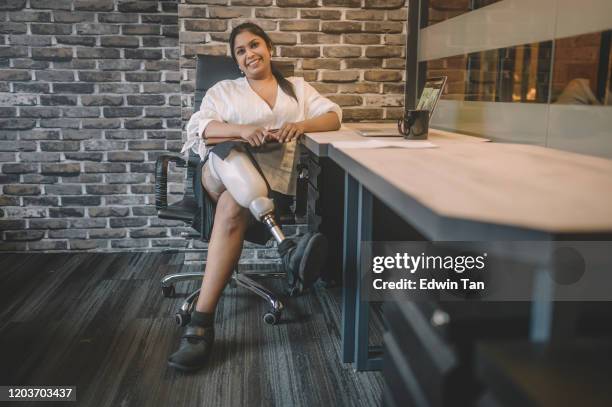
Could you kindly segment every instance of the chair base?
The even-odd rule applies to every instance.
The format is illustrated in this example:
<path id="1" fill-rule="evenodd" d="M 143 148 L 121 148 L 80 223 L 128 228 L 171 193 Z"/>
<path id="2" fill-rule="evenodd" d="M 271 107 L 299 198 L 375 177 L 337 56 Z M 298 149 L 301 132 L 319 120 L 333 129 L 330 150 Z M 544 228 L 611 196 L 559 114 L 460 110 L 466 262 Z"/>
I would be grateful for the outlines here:
<path id="1" fill-rule="evenodd" d="M 262 316 L 265 323 L 273 325 L 279 322 L 284 306 L 274 293 L 256 281 L 257 280 L 275 278 L 285 278 L 285 273 L 277 272 L 246 272 L 242 273 L 234 272 L 232 276 L 231 284 L 236 284 L 249 290 L 265 300 L 271 308 Z M 199 272 L 190 272 L 186 273 L 175 273 L 164 276 L 161 281 L 161 286 L 164 297 L 170 297 L 174 295 L 176 282 L 191 280 L 198 280 L 203 278 L 203 273 Z M 175 319 L 178 325 L 184 326 L 189 323 L 191 314 L 194 309 L 199 296 L 200 288 L 189 295 L 184 301 L 175 315 Z"/>

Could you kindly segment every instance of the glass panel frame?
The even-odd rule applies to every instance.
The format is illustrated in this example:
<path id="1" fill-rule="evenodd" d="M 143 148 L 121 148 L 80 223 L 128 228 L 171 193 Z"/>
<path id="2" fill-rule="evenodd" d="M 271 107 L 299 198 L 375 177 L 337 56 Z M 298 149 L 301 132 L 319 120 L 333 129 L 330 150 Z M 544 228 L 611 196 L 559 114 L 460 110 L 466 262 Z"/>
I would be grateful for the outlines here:
<path id="1" fill-rule="evenodd" d="M 536 2 L 521 0 L 507 0 L 495 1 L 490 4 L 472 4 L 475 11 L 455 15 L 443 24 L 428 25 L 431 15 L 429 4 L 435 0 L 410 0 L 409 7 L 406 76 L 406 108 L 411 108 L 410 100 L 417 100 L 427 76 L 449 75 L 448 87 L 432 119 L 432 126 L 447 130 L 482 136 L 501 141 L 536 144 L 605 157 L 612 158 L 612 56 L 610 50 L 612 23 L 612 3 L 608 0 L 593 0 L 590 7 L 586 8 L 573 0 L 543 0 Z M 593 96 L 559 103 L 559 96 L 575 79 L 589 79 L 585 87 Z M 568 55 L 563 45 L 570 41 L 583 41 L 582 50 L 577 47 Z M 600 37 L 599 41 L 586 42 L 569 36 Z M 466 44 L 458 43 L 456 33 L 466 35 Z M 563 70 L 570 71 L 568 75 L 560 75 Z M 466 22 L 470 22 L 469 29 L 465 29 Z M 566 56 L 564 67 L 562 55 Z M 579 105 L 585 101 L 593 103 Z M 581 52 L 586 54 L 579 58 Z"/>

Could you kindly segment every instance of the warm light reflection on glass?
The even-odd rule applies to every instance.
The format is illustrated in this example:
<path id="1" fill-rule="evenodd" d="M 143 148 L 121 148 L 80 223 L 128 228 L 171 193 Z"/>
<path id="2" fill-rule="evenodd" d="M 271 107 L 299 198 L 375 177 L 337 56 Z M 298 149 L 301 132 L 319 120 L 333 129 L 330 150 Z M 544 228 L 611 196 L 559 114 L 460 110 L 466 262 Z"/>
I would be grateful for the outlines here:
<path id="1" fill-rule="evenodd" d="M 527 94 L 527 99 L 531 101 L 535 101 L 536 97 L 536 89 L 534 88 L 530 88 Z"/>
<path id="2" fill-rule="evenodd" d="M 448 76 L 447 87 L 442 97 L 446 100 L 504 102 L 577 104 L 600 105 L 612 105 L 611 87 L 612 75 L 612 54 L 610 49 L 612 41 L 612 30 L 603 32 L 593 33 L 555 40 L 554 45 L 555 49 L 553 62 L 553 41 L 548 41 L 499 49 L 482 51 L 464 55 L 460 55 L 427 62 L 427 75 L 431 77 Z"/>
<path id="3" fill-rule="evenodd" d="M 501 49 L 490 50 L 428 62 L 428 76 L 448 76 L 447 89 L 442 98 L 447 99 L 473 101 L 526 102 L 547 103 L 550 73 L 552 41 L 539 44 L 533 44 Z"/>

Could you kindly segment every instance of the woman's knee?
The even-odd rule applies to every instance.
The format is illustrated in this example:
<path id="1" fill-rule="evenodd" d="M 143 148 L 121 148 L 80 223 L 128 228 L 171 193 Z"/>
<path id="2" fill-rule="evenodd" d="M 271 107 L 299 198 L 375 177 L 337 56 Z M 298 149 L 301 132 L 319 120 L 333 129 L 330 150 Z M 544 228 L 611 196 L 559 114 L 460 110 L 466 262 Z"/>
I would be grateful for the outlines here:
<path id="1" fill-rule="evenodd" d="M 213 175 L 210 168 L 210 159 L 202 168 L 202 185 L 205 190 L 213 201 L 216 202 L 218 201 L 220 196 L 225 190 L 225 188 L 221 181 L 216 179 Z"/>
<path id="2" fill-rule="evenodd" d="M 223 228 L 230 232 L 242 227 L 245 227 L 247 223 L 249 214 L 248 209 L 241 206 L 235 201 L 228 191 L 224 191 L 220 196 L 217 203 L 215 218 L 215 223 L 219 222 Z"/>

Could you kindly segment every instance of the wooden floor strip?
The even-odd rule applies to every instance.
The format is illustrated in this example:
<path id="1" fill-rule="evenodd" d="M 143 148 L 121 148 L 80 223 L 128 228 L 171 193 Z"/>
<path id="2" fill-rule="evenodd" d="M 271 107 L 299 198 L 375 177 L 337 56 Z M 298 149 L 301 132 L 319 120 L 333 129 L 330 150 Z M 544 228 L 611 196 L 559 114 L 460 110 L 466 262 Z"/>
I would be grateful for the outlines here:
<path id="1" fill-rule="evenodd" d="M 380 406 L 383 381 L 379 372 L 355 372 L 351 366 L 340 363 L 340 289 L 320 287 L 301 297 L 282 300 L 286 306 L 281 323 L 275 326 L 266 325 L 261 319 L 268 307 L 264 301 L 242 288 L 227 287 L 217 309 L 216 338 L 214 351 L 207 367 L 193 374 L 184 374 L 167 366 L 167 357 L 177 349 L 182 329 L 174 323 L 174 314 L 186 294 L 199 286 L 198 280 L 178 283 L 176 298 L 163 298 L 159 280 L 166 273 L 202 271 L 202 266 L 185 266 L 183 253 L 104 253 L 3 255 L 0 261 L 0 385 L 77 385 L 78 406 L 338 406 Z M 374 317 L 372 340 L 380 340 L 381 321 Z M 282 292 L 282 281 L 272 282 L 276 292 Z"/>

